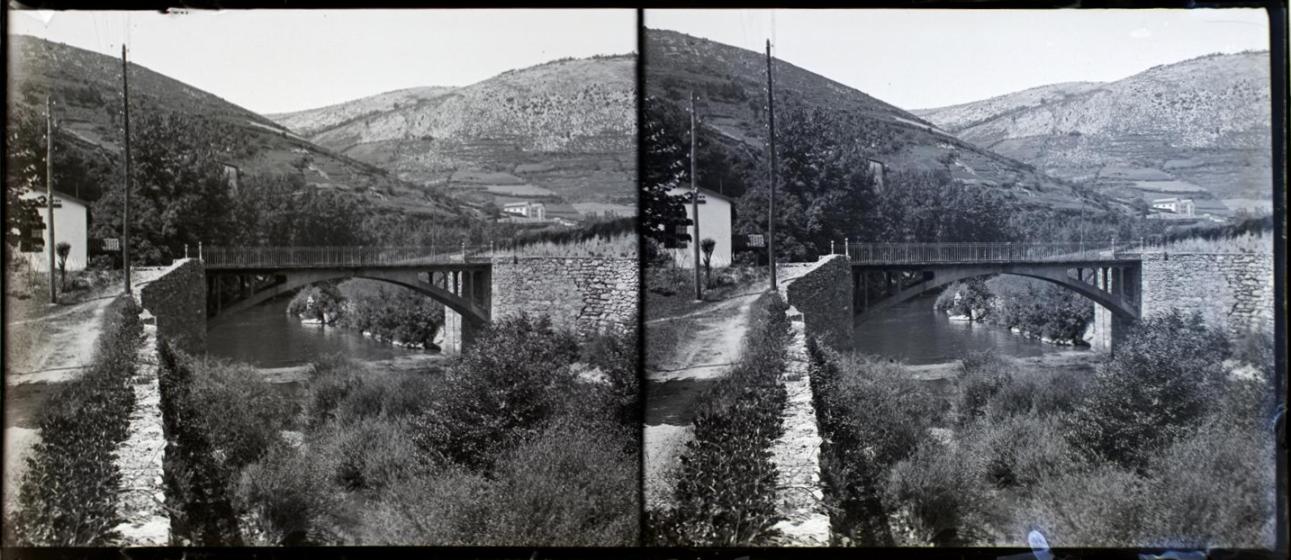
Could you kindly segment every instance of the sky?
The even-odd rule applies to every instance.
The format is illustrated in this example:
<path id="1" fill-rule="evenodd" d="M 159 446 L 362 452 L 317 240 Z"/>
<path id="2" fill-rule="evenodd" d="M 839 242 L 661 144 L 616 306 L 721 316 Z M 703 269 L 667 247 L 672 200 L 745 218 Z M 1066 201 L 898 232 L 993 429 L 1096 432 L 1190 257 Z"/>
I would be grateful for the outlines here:
<path id="1" fill-rule="evenodd" d="M 87 12 L 11 11 L 9 32 L 36 36 L 119 58 L 123 40 L 128 44 L 130 61 L 212 93 L 241 106 L 263 114 L 315 108 L 392 90 L 422 86 L 465 86 L 509 70 L 522 68 L 561 58 L 636 52 L 636 10 L 256 10 L 252 11 L 190 11 L 165 14 L 154 12 Z"/>
<path id="2" fill-rule="evenodd" d="M 765 50 L 765 39 L 773 39 L 773 56 L 857 89 L 904 109 L 934 108 L 983 99 L 1046 84 L 1076 81 L 1111 81 L 1127 77 L 1159 64 L 1176 62 L 1211 53 L 1269 49 L 1267 13 L 1260 9 L 1090 10 L 646 10 L 646 27 L 673 30 L 760 52 Z"/>

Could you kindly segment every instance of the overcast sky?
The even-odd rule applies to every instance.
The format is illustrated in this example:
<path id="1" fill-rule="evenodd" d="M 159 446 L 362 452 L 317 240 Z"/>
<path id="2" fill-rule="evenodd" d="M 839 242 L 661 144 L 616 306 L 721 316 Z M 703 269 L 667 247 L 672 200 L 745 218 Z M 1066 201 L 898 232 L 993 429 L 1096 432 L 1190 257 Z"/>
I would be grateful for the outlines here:
<path id="1" fill-rule="evenodd" d="M 10 12 L 10 32 L 31 35 L 118 57 L 124 39 L 128 44 L 131 61 L 261 113 L 285 112 L 323 106 L 396 89 L 420 86 L 462 86 L 481 81 L 507 70 L 531 66 L 559 58 L 636 52 L 636 10 L 406 10 L 282 11 L 258 10 L 164 14 L 153 12 Z"/>
<path id="2" fill-rule="evenodd" d="M 1127 77 L 1159 64 L 1175 62 L 1211 53 L 1269 49 L 1267 14 L 1259 9 L 1177 10 L 646 10 L 645 26 L 673 30 L 761 52 L 766 38 L 772 38 L 776 57 L 855 88 L 905 109 L 931 108 L 973 101 L 1045 84 L 1075 81 L 1109 81 Z"/>

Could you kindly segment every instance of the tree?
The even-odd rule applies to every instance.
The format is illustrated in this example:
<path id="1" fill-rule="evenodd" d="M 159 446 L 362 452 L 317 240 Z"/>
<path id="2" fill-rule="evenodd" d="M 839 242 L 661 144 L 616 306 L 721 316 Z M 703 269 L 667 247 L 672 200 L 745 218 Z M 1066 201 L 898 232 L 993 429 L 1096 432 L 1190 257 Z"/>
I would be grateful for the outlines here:
<path id="1" fill-rule="evenodd" d="M 145 111 L 132 128 L 132 174 L 130 220 L 131 259 L 143 264 L 160 264 L 182 255 L 184 245 L 196 245 L 201 242 L 211 245 L 228 243 L 234 232 L 230 218 L 233 203 L 219 158 L 235 143 L 236 135 L 227 130 L 231 125 L 210 121 L 202 117 Z M 97 237 L 114 237 L 121 231 L 123 198 L 119 188 L 113 188 L 94 205 L 96 220 L 93 230 Z"/>
<path id="2" fill-rule="evenodd" d="M 685 136 L 681 129 L 675 109 L 653 97 L 643 99 L 642 123 L 640 216 L 644 235 L 665 247 L 674 247 L 681 243 L 690 241 L 690 235 L 681 229 L 690 225 L 682 197 L 668 194 L 671 190 L 684 183 L 689 177 L 689 157 L 684 148 L 682 140 Z"/>
<path id="3" fill-rule="evenodd" d="M 1099 369 L 1089 392 L 1078 408 L 1070 429 L 1076 445 L 1120 466 L 1142 470 L 1171 444 L 1201 423 L 1210 407 L 1220 401 L 1227 375 L 1223 362 L 1230 354 L 1229 342 L 1221 331 L 1207 326 L 1199 314 L 1187 316 L 1175 310 L 1167 314 L 1146 319 L 1132 330 L 1111 361 Z"/>
<path id="4" fill-rule="evenodd" d="M 56 251 L 58 262 L 57 264 L 60 272 L 60 284 L 64 290 L 66 288 L 66 264 L 70 253 L 71 247 L 70 243 L 66 242 L 59 242 L 56 246 Z"/>
<path id="5" fill-rule="evenodd" d="M 711 238 L 704 238 L 701 242 L 701 250 L 703 254 L 703 265 L 705 269 L 705 283 L 711 285 L 711 258 L 717 242 Z"/>

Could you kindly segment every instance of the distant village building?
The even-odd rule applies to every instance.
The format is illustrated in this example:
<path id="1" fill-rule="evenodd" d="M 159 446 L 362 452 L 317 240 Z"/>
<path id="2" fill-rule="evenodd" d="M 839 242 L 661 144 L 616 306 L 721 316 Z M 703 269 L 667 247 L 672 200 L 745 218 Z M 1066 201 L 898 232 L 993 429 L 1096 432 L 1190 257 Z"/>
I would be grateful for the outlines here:
<path id="1" fill-rule="evenodd" d="M 546 220 L 545 206 L 541 203 L 529 201 L 517 202 L 503 204 L 503 212 L 509 215 L 540 220 Z"/>
<path id="2" fill-rule="evenodd" d="M 1173 197 L 1169 198 L 1154 199 L 1150 206 L 1156 210 L 1169 212 L 1178 215 L 1191 217 L 1195 215 L 1195 203 L 1190 199 Z"/>
<path id="3" fill-rule="evenodd" d="M 58 192 L 54 192 L 54 243 L 66 242 L 71 246 L 66 266 L 68 271 L 83 270 L 88 265 L 88 203 L 72 196 Z M 34 271 L 49 272 L 48 251 L 50 242 L 48 226 L 41 232 L 44 245 L 39 251 L 21 253 L 23 257 Z M 24 199 L 36 200 L 40 217 L 45 221 L 47 213 L 46 196 L 41 192 L 27 192 L 20 196 Z"/>
<path id="4" fill-rule="evenodd" d="M 711 266 L 716 267 L 730 266 L 732 258 L 732 218 L 733 200 L 727 196 L 705 189 L 699 189 L 698 209 L 700 238 L 695 240 L 694 215 L 692 211 L 690 187 L 678 187 L 669 191 L 669 195 L 682 197 L 687 214 L 692 223 L 688 226 L 676 226 L 691 236 L 692 242 L 697 243 L 706 238 L 712 238 L 716 243 L 711 258 Z M 668 248 L 677 266 L 690 269 L 694 264 L 693 248 L 688 243 L 680 242 L 677 246 Z"/>

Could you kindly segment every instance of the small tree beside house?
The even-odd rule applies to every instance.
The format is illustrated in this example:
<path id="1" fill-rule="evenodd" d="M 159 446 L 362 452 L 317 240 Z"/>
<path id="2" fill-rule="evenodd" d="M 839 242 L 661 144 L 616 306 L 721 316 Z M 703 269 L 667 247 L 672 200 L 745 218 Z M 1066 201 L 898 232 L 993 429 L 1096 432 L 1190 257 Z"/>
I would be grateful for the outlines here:
<path id="1" fill-rule="evenodd" d="M 711 238 L 702 238 L 700 247 L 703 257 L 703 264 L 705 271 L 705 284 L 712 287 L 711 272 L 711 258 L 716 246 L 716 241 Z"/>
<path id="2" fill-rule="evenodd" d="M 71 244 L 67 242 L 59 242 L 56 246 L 57 264 L 59 269 L 61 289 L 66 290 L 66 268 L 67 262 L 71 249 Z"/>

